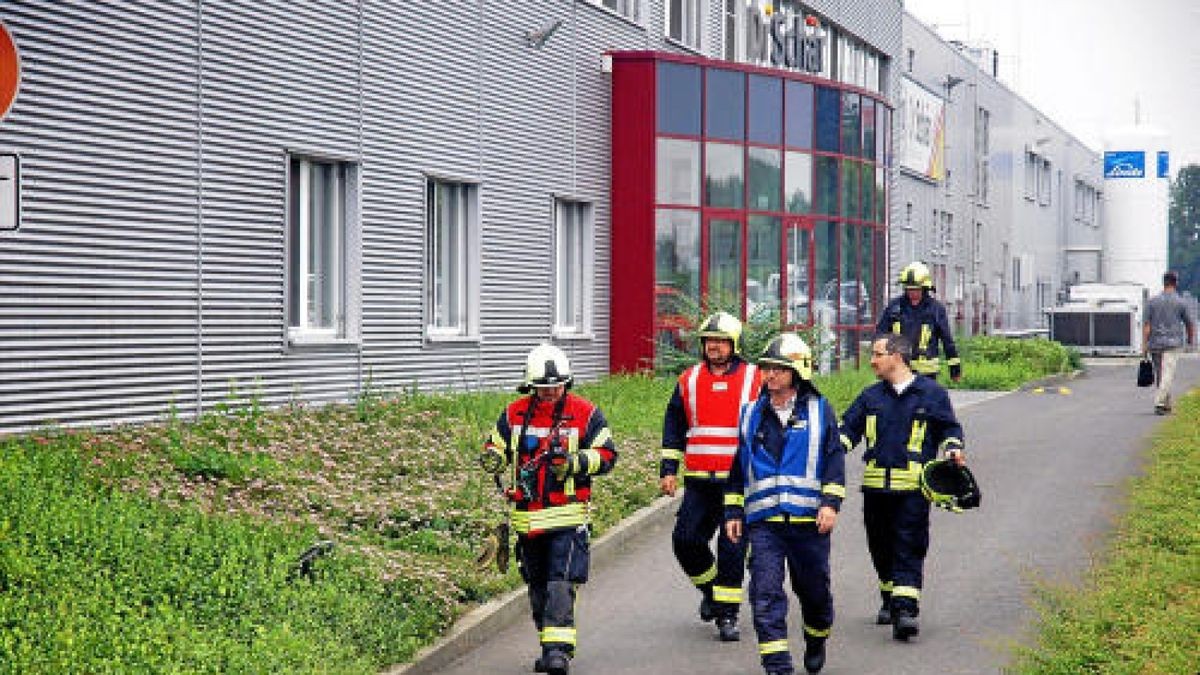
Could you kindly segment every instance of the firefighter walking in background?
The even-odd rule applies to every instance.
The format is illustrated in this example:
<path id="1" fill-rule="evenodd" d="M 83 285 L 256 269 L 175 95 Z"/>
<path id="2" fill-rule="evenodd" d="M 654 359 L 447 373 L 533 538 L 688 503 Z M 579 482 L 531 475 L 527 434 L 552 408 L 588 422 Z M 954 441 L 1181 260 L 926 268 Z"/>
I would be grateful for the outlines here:
<path id="1" fill-rule="evenodd" d="M 542 654 L 534 663 L 535 672 L 566 675 L 577 644 L 574 617 L 576 586 L 587 581 L 589 565 L 589 538 L 588 515 L 592 477 L 609 472 L 618 458 L 610 430 L 601 409 L 585 399 L 568 392 L 573 380 L 567 356 L 557 347 L 541 344 L 528 354 L 524 380 L 517 390 L 528 395 L 511 403 L 500 416 L 480 458 L 485 470 L 499 474 L 510 466 L 513 484 L 506 494 L 512 505 L 512 526 L 517 534 L 516 553 L 522 577 L 528 586 L 533 621 L 539 633 Z"/>
<path id="2" fill-rule="evenodd" d="M 757 401 L 742 408 L 739 445 L 726 490 L 726 533 L 732 541 L 749 541 L 750 599 L 762 665 L 768 674 L 783 675 L 794 673 L 787 637 L 787 596 L 784 588 L 786 567 L 793 591 L 800 602 L 805 644 L 804 665 L 807 672 L 818 673 L 825 663 L 825 645 L 835 616 L 830 583 L 830 538 L 844 494 L 844 450 L 839 438 L 836 415 L 831 405 L 812 385 L 812 351 L 795 333 L 783 333 L 770 343 L 758 361 L 763 373 L 765 389 Z"/>
<path id="3" fill-rule="evenodd" d="M 887 332 L 872 343 L 871 366 L 880 381 L 864 389 L 844 414 L 841 427 L 842 441 L 848 452 L 865 438 L 864 517 L 869 550 L 878 578 L 882 604 L 877 615 L 877 624 L 892 624 L 894 639 L 905 640 L 919 633 L 918 616 L 923 577 L 923 565 L 928 547 L 930 503 L 920 489 L 922 467 L 942 452 L 960 466 L 965 465 L 963 434 L 946 391 L 931 378 L 915 376 L 909 365 L 911 346 L 905 336 Z"/>
<path id="4" fill-rule="evenodd" d="M 737 445 L 737 425 L 740 406 L 757 398 L 761 384 L 760 370 L 740 357 L 741 322 L 727 313 L 717 312 L 705 320 L 699 332 L 703 360 L 681 374 L 664 416 L 660 486 L 664 494 L 675 495 L 682 468 L 685 491 L 672 536 L 673 550 L 682 568 L 702 594 L 699 612 L 702 621 L 715 621 L 721 641 L 737 641 L 740 637 L 737 625 L 745 563 L 745 545 L 731 540 L 722 532 L 724 491 Z M 715 533 L 717 537 L 716 556 L 709 547 Z"/>
<path id="5" fill-rule="evenodd" d="M 904 335 L 913 347 L 910 359 L 912 371 L 936 379 L 940 371 L 939 342 L 944 350 L 951 379 L 957 382 L 961 379 L 961 362 L 948 321 L 945 307 L 930 294 L 935 290 L 929 267 L 922 262 L 913 262 L 900 271 L 899 282 L 904 290 L 904 295 L 893 298 L 882 313 L 877 326 L 877 333 L 892 333 Z"/>

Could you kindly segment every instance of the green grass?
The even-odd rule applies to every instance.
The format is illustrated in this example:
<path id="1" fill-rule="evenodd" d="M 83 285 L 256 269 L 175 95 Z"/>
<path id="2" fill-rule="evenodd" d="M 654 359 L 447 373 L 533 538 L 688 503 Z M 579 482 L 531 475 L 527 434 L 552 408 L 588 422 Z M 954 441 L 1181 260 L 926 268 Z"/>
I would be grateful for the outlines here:
<path id="1" fill-rule="evenodd" d="M 1018 650 L 1013 670 L 1022 673 L 1111 673 L 1176 674 L 1200 672 L 1200 527 L 1197 523 L 1200 501 L 1200 389 L 1179 400 L 1174 416 L 1156 432 L 1144 475 L 1132 481 L 1127 510 L 1104 558 L 1091 570 L 1081 588 L 1042 588 L 1039 599 L 1040 621 L 1036 645 Z"/>
<path id="2" fill-rule="evenodd" d="M 514 569 L 504 576 L 474 564 L 485 534 L 502 519 L 506 507 L 475 462 L 483 441 L 512 392 L 430 393 L 369 390 L 354 404 L 311 407 L 299 403 L 272 410 L 233 390 L 217 412 L 186 422 L 172 410 L 158 423 L 96 431 L 47 430 L 0 440 L 0 673 L 117 672 L 368 672 L 409 659 L 469 608 L 521 583 Z M 597 480 L 593 521 L 599 534 L 655 499 L 663 408 L 674 386 L 674 379 L 620 375 L 578 387 L 578 392 L 596 402 L 607 414 L 621 455 L 615 472 Z M 875 377 L 867 369 L 817 375 L 817 385 L 840 411 Z M 299 555 L 321 539 L 335 542 L 331 555 L 317 559 L 313 577 L 295 577 Z"/>
<path id="3" fill-rule="evenodd" d="M 963 376 L 959 382 L 951 382 L 947 376 L 940 379 L 950 388 L 976 390 L 1007 391 L 1015 389 L 1026 382 L 1051 375 L 1068 372 L 1081 366 L 1077 352 L 1056 342 L 1043 339 L 1019 340 L 986 336 L 973 336 L 958 341 L 963 363 Z"/>

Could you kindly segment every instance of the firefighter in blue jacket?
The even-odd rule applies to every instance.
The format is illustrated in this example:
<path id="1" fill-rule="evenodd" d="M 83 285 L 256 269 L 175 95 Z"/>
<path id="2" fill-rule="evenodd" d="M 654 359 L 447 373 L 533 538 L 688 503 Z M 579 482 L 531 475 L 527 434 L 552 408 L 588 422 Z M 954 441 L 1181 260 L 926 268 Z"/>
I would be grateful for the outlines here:
<path id="1" fill-rule="evenodd" d="M 945 307 L 930 295 L 935 290 L 929 267 L 920 262 L 913 262 L 900 271 L 899 282 L 905 293 L 892 299 L 882 313 L 877 326 L 877 334 L 890 333 L 903 334 L 913 346 L 910 360 L 912 369 L 916 372 L 936 379 L 940 371 L 939 342 L 944 350 L 951 379 L 958 382 L 961 378 L 961 362 L 949 324 Z"/>
<path id="2" fill-rule="evenodd" d="M 743 406 L 739 427 L 739 444 L 726 489 L 726 535 L 735 542 L 745 536 L 749 543 L 750 599 L 762 666 L 769 675 L 788 675 L 794 673 L 787 637 L 787 599 L 784 587 L 786 566 L 793 591 L 800 601 L 805 643 L 804 665 L 807 672 L 818 673 L 825 663 L 825 646 L 834 618 L 829 569 L 830 538 L 845 491 L 844 482 L 844 451 L 838 435 L 836 414 L 828 401 L 812 386 L 812 351 L 795 333 L 783 333 L 770 342 L 757 363 L 763 371 L 764 391 L 756 401 Z"/>
<path id="3" fill-rule="evenodd" d="M 921 467 L 942 452 L 960 465 L 965 465 L 963 434 L 945 389 L 930 378 L 915 376 L 909 365 L 910 343 L 902 334 L 889 333 L 879 336 L 872 344 L 871 367 L 881 381 L 864 389 L 844 414 L 841 427 L 842 442 L 848 452 L 865 438 L 864 518 L 869 550 L 878 578 L 882 602 L 876 623 L 893 625 L 893 638 L 904 641 L 920 632 L 917 619 L 923 579 L 923 563 L 928 548 L 930 504 L 920 490 Z"/>

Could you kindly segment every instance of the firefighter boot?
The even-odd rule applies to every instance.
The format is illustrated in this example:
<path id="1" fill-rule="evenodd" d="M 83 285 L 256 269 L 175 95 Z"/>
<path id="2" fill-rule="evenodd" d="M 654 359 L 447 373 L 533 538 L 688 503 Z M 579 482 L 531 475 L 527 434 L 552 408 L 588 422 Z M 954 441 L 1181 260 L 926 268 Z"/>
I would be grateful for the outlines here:
<path id="1" fill-rule="evenodd" d="M 535 672 L 543 672 L 549 675 L 568 675 L 570 658 L 563 651 L 553 650 L 545 654 L 535 662 Z"/>
<path id="2" fill-rule="evenodd" d="M 700 587 L 703 597 L 699 607 L 699 616 L 701 620 L 705 622 L 712 621 L 716 616 L 717 607 L 713 598 L 712 585 L 706 585 Z"/>
<path id="3" fill-rule="evenodd" d="M 893 616 L 892 611 L 890 594 L 881 594 L 883 599 L 881 606 L 877 613 L 876 620 L 876 625 L 889 625 L 893 623 L 892 616 Z"/>
<path id="4" fill-rule="evenodd" d="M 826 638 L 817 638 L 805 636 L 806 647 L 803 660 L 806 672 L 812 674 L 817 673 L 823 668 L 826 657 Z"/>
<path id="5" fill-rule="evenodd" d="M 719 633 L 719 637 L 722 642 L 732 642 L 740 640 L 740 632 L 737 625 L 737 616 L 724 616 L 716 619 L 716 623 Z"/>
<path id="6" fill-rule="evenodd" d="M 893 629 L 893 639 L 901 641 L 907 641 L 910 637 L 918 635 L 919 631 L 919 626 L 917 618 L 910 608 L 902 607 L 897 607 L 893 609 L 894 618 Z"/>

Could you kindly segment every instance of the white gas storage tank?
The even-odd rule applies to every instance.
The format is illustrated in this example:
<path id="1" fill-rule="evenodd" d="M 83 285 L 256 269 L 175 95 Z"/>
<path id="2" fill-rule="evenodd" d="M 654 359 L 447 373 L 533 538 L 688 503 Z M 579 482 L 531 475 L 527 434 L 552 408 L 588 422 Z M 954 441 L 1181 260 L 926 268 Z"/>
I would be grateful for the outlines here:
<path id="1" fill-rule="evenodd" d="M 1104 281 L 1111 284 L 1136 283 L 1153 293 L 1161 284 L 1161 275 L 1167 270 L 1168 258 L 1169 160 L 1166 133 L 1150 126 L 1139 125 L 1110 131 L 1105 140 L 1103 202 L 1104 252 Z"/>

